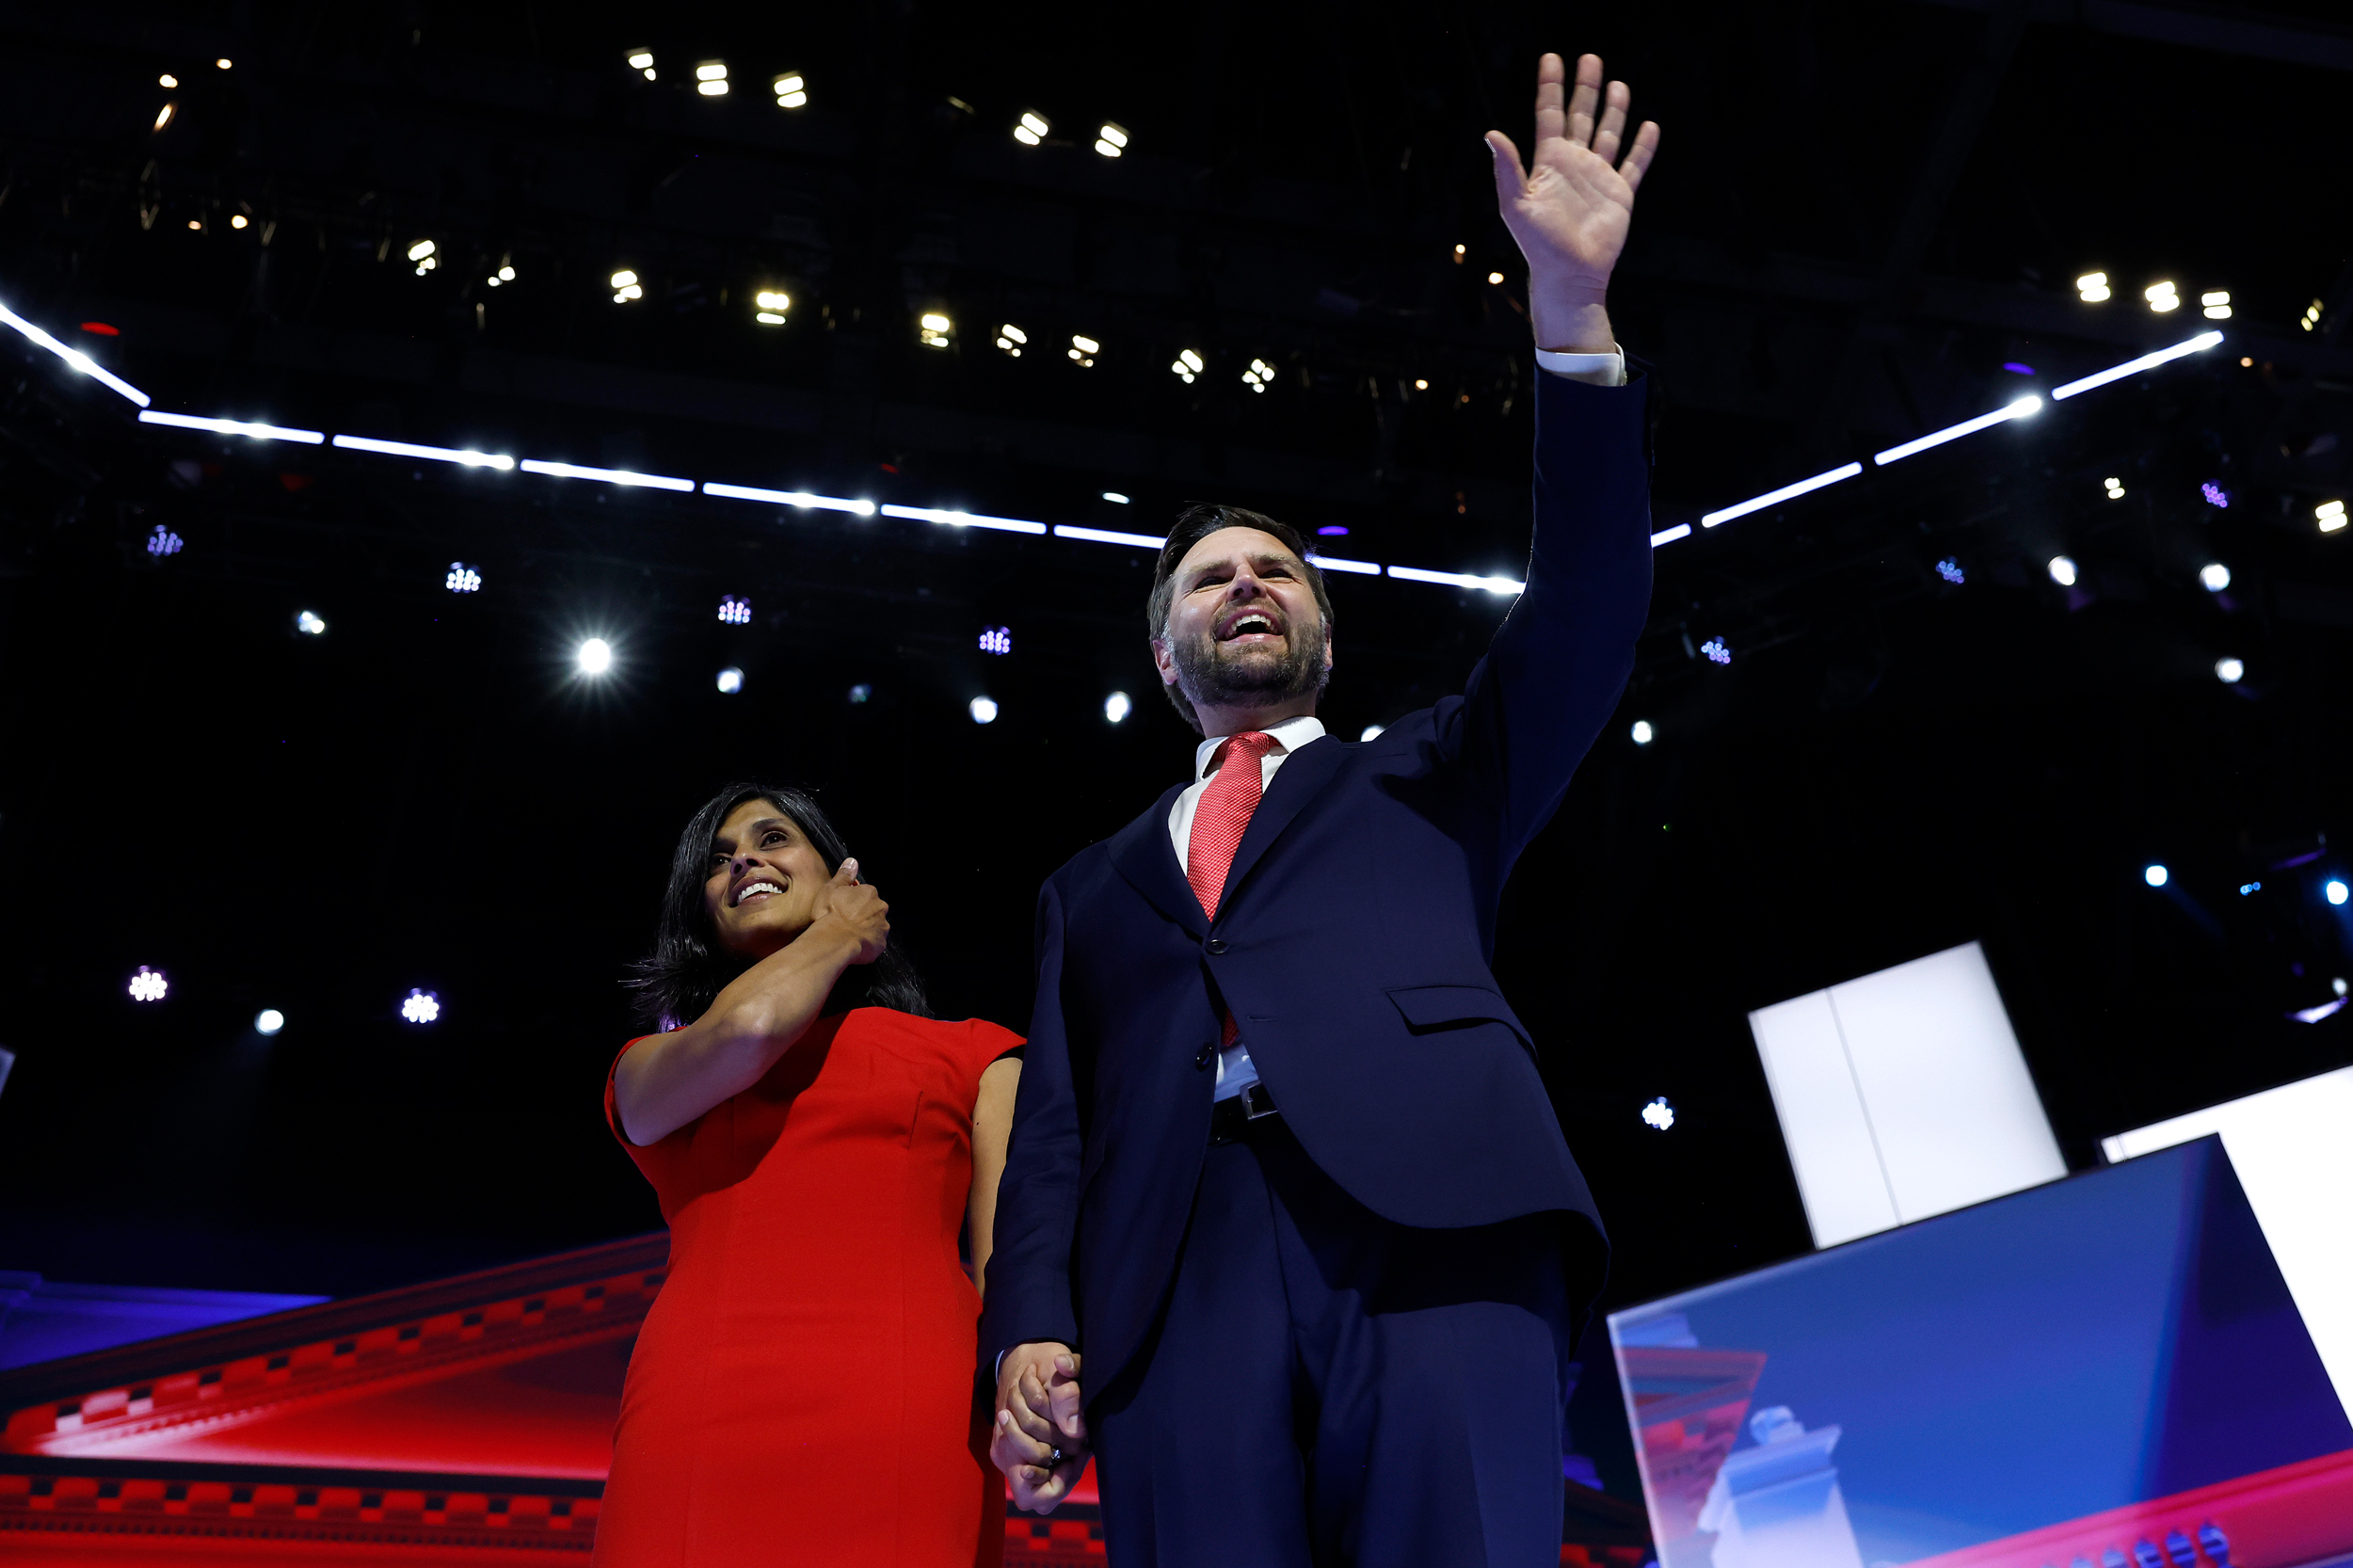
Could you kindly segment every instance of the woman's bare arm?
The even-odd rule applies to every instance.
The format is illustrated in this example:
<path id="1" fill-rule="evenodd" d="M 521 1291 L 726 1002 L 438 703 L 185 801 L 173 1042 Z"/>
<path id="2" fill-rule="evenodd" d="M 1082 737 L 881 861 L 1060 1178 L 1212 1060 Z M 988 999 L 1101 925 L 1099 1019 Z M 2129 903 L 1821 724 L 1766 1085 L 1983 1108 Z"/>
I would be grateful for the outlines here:
<path id="1" fill-rule="evenodd" d="M 972 1119 L 973 1174 L 968 1210 L 975 1284 L 984 1294 L 986 1267 L 993 1246 L 993 1226 L 1000 1181 L 1004 1169 L 1021 1063 L 1018 1057 L 1007 1056 L 993 1063 L 983 1072 Z"/>
<path id="2" fill-rule="evenodd" d="M 880 956 L 888 933 L 887 905 L 872 888 L 855 882 L 855 863 L 847 863 L 828 887 L 825 906 L 802 935 L 756 964 L 722 989 L 705 1015 L 682 1028 L 644 1041 L 622 1056 L 615 1073 L 615 1100 L 622 1129 L 635 1146 L 649 1145 L 757 1083 L 815 1020 L 844 968 Z"/>

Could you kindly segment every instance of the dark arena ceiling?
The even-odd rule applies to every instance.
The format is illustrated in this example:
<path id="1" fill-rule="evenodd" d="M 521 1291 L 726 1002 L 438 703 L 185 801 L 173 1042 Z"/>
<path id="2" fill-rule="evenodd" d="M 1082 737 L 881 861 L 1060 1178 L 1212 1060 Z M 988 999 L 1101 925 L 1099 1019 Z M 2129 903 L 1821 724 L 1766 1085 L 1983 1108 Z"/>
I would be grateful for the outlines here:
<path id="1" fill-rule="evenodd" d="M 660 8 L 520 3 L 116 5 L 13 7 L 0 25 L 0 301 L 178 414 L 1153 536 L 1185 500 L 1233 500 L 1321 530 L 1334 556 L 1497 577 L 1525 559 L 1531 362 L 1519 278 L 1479 134 L 1524 136 L 1537 52 L 1598 50 L 1665 134 L 1612 295 L 1619 337 L 1655 376 L 1659 530 L 1855 460 L 1860 477 L 1665 543 L 1632 689 L 1508 897 L 1498 961 L 1619 1243 L 1613 1305 L 1803 1251 L 1807 1234 L 1744 1016 L 1753 1007 L 1974 937 L 1984 940 L 2070 1160 L 2091 1164 L 2098 1136 L 2353 1059 L 2346 1014 L 2303 1022 L 2353 970 L 2353 926 L 2317 889 L 2352 858 L 2353 530 L 2322 532 L 2315 509 L 2353 493 L 2352 36 L 2335 7 L 1991 1 L 1603 8 L 1352 6 Z M 0 1042 L 20 1057 L 0 1101 L 0 1267 L 127 1283 L 345 1293 L 653 1227 L 652 1198 L 600 1125 L 600 1076 L 630 1031 L 619 977 L 648 942 L 672 836 L 710 789 L 743 775 L 821 786 L 947 1013 L 1024 1023 L 1035 885 L 1184 773 L 1192 736 L 1157 696 L 1142 637 L 1147 552 L 1080 537 L 817 510 L 138 423 L 131 403 L 6 332 L 0 377 Z M 1510 600 L 1478 587 L 1342 575 L 1330 722 L 1351 736 L 1455 688 Z M 1883 469 L 1872 454 L 2214 328 L 2221 344 Z M 160 1006 L 127 996 L 139 965 L 169 977 Z M 599 681 L 571 663 L 585 636 L 616 652 Z M 399 1016 L 411 987 L 441 999 L 430 1027 Z"/>

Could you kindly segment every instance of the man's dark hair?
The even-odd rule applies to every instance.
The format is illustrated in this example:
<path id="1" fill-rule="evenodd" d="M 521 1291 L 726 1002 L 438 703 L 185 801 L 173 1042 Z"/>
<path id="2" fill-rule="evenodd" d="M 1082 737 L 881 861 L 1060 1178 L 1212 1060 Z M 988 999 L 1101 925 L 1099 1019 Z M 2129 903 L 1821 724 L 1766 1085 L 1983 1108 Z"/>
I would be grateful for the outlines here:
<path id="1" fill-rule="evenodd" d="M 1304 536 L 1290 525 L 1250 509 L 1224 504 L 1204 504 L 1188 506 L 1177 518 L 1158 555 L 1146 610 L 1150 639 L 1164 638 L 1175 595 L 1174 574 L 1193 547 L 1205 537 L 1225 528 L 1253 528 L 1275 537 L 1301 558 L 1328 638 L 1334 624 L 1334 612 L 1323 575 L 1315 563 Z M 1161 686 L 1175 709 L 1197 733 L 1203 728 L 1192 702 L 1175 682 Z"/>
<path id="2" fill-rule="evenodd" d="M 800 826 L 832 876 L 848 854 L 845 844 L 809 792 L 797 789 L 739 782 L 718 792 L 691 818 L 676 847 L 661 907 L 654 952 L 632 966 L 633 1008 L 646 1027 L 662 1032 L 684 1026 L 704 1015 L 720 990 L 751 963 L 718 947 L 703 894 L 713 841 L 729 815 L 747 802 L 761 799 Z M 909 960 L 891 938 L 874 963 L 846 968 L 821 1011 L 828 1016 L 861 1006 L 882 1006 L 920 1017 L 933 1016 L 923 984 Z"/>

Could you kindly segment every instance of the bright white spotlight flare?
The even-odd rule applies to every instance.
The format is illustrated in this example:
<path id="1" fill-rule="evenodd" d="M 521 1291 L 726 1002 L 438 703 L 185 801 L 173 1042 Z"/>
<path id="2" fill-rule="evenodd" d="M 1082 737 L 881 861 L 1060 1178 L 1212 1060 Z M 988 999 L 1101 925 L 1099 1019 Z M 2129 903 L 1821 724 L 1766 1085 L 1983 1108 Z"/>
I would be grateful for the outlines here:
<path id="1" fill-rule="evenodd" d="M 2169 880 L 2169 869 L 2162 863 L 2152 863 L 2144 868 L 2143 875 L 2145 884 L 2153 888 L 2166 887 Z"/>
<path id="2" fill-rule="evenodd" d="M 1122 691 L 1114 691 L 1106 697 L 1103 706 L 1103 712 L 1106 721 L 1114 725 L 1121 724 L 1132 712 L 1132 703 L 1128 694 Z"/>
<path id="3" fill-rule="evenodd" d="M 323 635 L 328 629 L 328 623 L 312 611 L 306 609 L 298 612 L 296 617 L 296 629 L 300 633 L 310 635 Z"/>
<path id="4" fill-rule="evenodd" d="M 968 706 L 969 715 L 975 724 L 984 726 L 991 724 L 998 718 L 1000 712 L 999 704 L 993 699 L 984 696 L 972 698 Z"/>
<path id="5" fill-rule="evenodd" d="M 143 1003 L 160 1001 L 168 995 L 168 984 L 163 972 L 143 964 L 129 981 L 128 991 L 133 1000 Z"/>
<path id="6" fill-rule="evenodd" d="M 592 637 L 581 643 L 576 652 L 576 664 L 582 673 L 588 676 L 601 676 L 609 670 L 613 663 L 613 650 L 607 640 Z"/>
<path id="7" fill-rule="evenodd" d="M 743 691 L 744 680 L 744 671 L 738 667 L 730 666 L 718 671 L 716 678 L 716 689 L 723 695 L 737 695 Z"/>
<path id="8" fill-rule="evenodd" d="M 1656 738 L 1656 729 L 1648 720 L 1638 720 L 1631 726 L 1630 738 L 1636 745 L 1649 745 Z"/>
<path id="9" fill-rule="evenodd" d="M 92 377 L 144 409 L 152 402 L 147 394 L 106 371 L 80 350 L 70 347 L 5 306 L 0 304 L 0 323 L 10 327 L 31 342 L 56 356 L 77 372 Z"/>
<path id="10" fill-rule="evenodd" d="M 1645 1105 L 1641 1112 L 1641 1119 L 1653 1128 L 1662 1131 L 1670 1129 L 1675 1123 L 1675 1113 L 1670 1102 L 1662 1096 Z"/>
<path id="11" fill-rule="evenodd" d="M 253 1026 L 256 1032 L 264 1036 L 273 1036 L 281 1032 L 286 1022 L 285 1016 L 279 1009 L 269 1008 L 262 1011 L 256 1016 Z"/>
<path id="12" fill-rule="evenodd" d="M 2225 656 L 2217 660 L 2214 666 L 2216 677 L 2225 684 L 2237 684 L 2245 676 L 2245 665 L 2243 661 L 2235 657 Z"/>
<path id="13" fill-rule="evenodd" d="M 410 1024 L 424 1025 L 437 1022 L 442 1009 L 436 993 L 413 987 L 400 1004 L 401 1016 Z"/>
<path id="14" fill-rule="evenodd" d="M 2216 561 L 2201 568 L 2199 575 L 2201 585 L 2209 592 L 2219 593 L 2227 589 L 2232 582 L 2232 575 L 2228 566 Z"/>
<path id="15" fill-rule="evenodd" d="M 2046 570 L 2054 583 L 2063 587 L 2073 587 L 2077 583 L 2079 575 L 2077 565 L 2071 557 L 2061 554 L 2051 557 L 2046 566 Z"/>

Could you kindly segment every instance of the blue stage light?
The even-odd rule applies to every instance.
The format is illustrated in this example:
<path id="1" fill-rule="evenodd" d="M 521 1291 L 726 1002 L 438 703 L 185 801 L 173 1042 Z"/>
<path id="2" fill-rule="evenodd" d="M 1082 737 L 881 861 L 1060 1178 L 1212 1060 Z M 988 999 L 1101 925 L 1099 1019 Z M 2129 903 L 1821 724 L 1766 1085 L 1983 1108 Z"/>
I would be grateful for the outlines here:
<path id="1" fill-rule="evenodd" d="M 2201 494 L 2208 504 L 2217 508 L 2226 508 L 2231 504 L 2232 493 L 2217 483 L 2208 480 L 2201 485 Z"/>
<path id="2" fill-rule="evenodd" d="M 723 597 L 718 608 L 717 617 L 721 623 L 732 625 L 747 625 L 751 618 L 751 606 L 748 598 L 736 595 L 728 595 Z"/>
<path id="3" fill-rule="evenodd" d="M 1727 666 L 1732 661 L 1732 651 L 1723 638 L 1712 638 L 1702 644 L 1700 650 L 1710 663 Z"/>
<path id="4" fill-rule="evenodd" d="M 979 634 L 978 647 L 982 652 L 994 655 L 1009 655 L 1012 648 L 1012 640 L 1009 628 L 1002 626 L 984 629 Z"/>
<path id="5" fill-rule="evenodd" d="M 446 589 L 454 593 L 472 593 L 480 590 L 484 580 L 478 567 L 460 562 L 453 562 L 447 571 L 444 584 Z"/>
<path id="6" fill-rule="evenodd" d="M 2348 901 L 2348 886 L 2344 880 L 2332 878 L 2324 885 L 2324 893 L 2330 905 L 2344 906 Z"/>
<path id="7" fill-rule="evenodd" d="M 2253 881 L 2241 885 L 2238 890 L 2240 896 L 2245 897 L 2261 890 L 2263 884 L 2259 881 Z"/>
<path id="8" fill-rule="evenodd" d="M 181 536 L 160 523 L 152 529 L 146 537 L 145 546 L 147 552 L 152 557 L 161 559 L 179 553 L 184 546 Z"/>
<path id="9" fill-rule="evenodd" d="M 2145 867 L 2143 873 L 2145 883 L 2152 888 L 2164 888 L 2169 880 L 2169 872 L 2168 867 L 2160 863 L 2153 863 Z"/>
<path id="10" fill-rule="evenodd" d="M 1663 1096 L 1658 1096 L 1641 1108 L 1641 1118 L 1648 1125 L 1656 1129 L 1662 1131 L 1669 1129 L 1675 1124 L 1675 1113 L 1670 1102 Z"/>
<path id="11" fill-rule="evenodd" d="M 1947 557 L 1936 563 L 1935 568 L 1940 578 L 1951 584 L 1961 585 L 1966 582 L 1964 569 L 1955 558 Z"/>
<path id="12" fill-rule="evenodd" d="M 424 1025 L 437 1022 L 442 1009 L 436 993 L 413 987 L 400 1004 L 401 1016 L 410 1024 Z"/>

